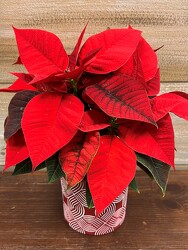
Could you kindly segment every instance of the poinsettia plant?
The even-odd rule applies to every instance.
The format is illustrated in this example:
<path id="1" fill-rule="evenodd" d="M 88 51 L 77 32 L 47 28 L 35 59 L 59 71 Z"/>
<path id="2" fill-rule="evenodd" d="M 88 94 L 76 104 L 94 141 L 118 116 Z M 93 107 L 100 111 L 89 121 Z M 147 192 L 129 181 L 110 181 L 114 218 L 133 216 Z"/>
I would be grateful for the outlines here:
<path id="1" fill-rule="evenodd" d="M 129 185 L 138 191 L 135 178 L 136 169 L 137 165 L 154 179 L 165 194 L 170 167 L 174 168 L 174 135 L 172 123 L 169 111 L 182 118 L 188 120 L 188 94 L 176 91 L 159 95 L 160 87 L 160 73 L 156 53 L 141 35 L 141 31 L 129 27 L 122 29 L 109 29 L 88 38 L 85 43 L 81 45 L 86 26 L 81 34 L 72 53 L 68 55 L 58 37 L 50 32 L 34 29 L 20 29 L 14 28 L 19 54 L 17 63 L 25 66 L 27 73 L 11 73 L 18 78 L 10 87 L 0 90 L 8 92 L 16 92 L 9 105 L 8 116 L 5 121 L 6 158 L 4 171 L 15 165 L 13 175 L 32 172 L 43 168 L 47 168 L 49 183 L 63 176 L 67 182 L 67 188 L 73 187 L 84 179 L 87 183 L 87 200 L 91 204 L 92 199 L 98 215 Z"/>

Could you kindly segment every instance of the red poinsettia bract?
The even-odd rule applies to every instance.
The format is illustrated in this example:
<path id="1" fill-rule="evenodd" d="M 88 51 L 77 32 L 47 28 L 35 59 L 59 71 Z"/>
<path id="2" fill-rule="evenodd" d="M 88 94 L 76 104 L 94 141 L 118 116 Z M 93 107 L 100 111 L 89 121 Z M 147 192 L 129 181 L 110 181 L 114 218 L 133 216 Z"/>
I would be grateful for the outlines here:
<path id="1" fill-rule="evenodd" d="M 5 124 L 6 154 L 5 170 L 15 165 L 14 174 L 25 173 L 29 172 L 29 167 L 33 171 L 46 167 L 50 182 L 62 177 L 66 177 L 68 189 L 72 187 L 83 180 L 87 181 L 97 213 L 101 213 L 131 182 L 134 178 L 137 164 L 143 169 L 150 173 L 165 194 L 169 168 L 174 166 L 174 135 L 172 123 L 169 112 L 172 112 L 181 118 L 188 119 L 188 94 L 181 92 L 174 92 L 158 95 L 160 88 L 160 71 L 158 65 L 156 53 L 141 35 L 141 31 L 136 30 L 129 26 L 127 29 L 111 29 L 92 36 L 81 46 L 86 27 L 82 31 L 72 53 L 68 56 L 58 36 L 49 32 L 35 29 L 20 29 L 14 28 L 19 54 L 16 64 L 23 64 L 28 73 L 11 73 L 18 78 L 11 86 L 0 90 L 6 92 L 16 92 L 9 105 L 9 112 Z"/>

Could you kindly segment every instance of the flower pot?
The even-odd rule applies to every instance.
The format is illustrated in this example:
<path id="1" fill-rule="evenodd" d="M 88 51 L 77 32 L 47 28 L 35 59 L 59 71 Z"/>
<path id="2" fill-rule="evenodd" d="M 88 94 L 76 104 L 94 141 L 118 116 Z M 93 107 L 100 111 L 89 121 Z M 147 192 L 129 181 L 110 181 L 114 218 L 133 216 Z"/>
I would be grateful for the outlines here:
<path id="1" fill-rule="evenodd" d="M 127 200 L 128 188 L 125 189 L 120 196 L 119 196 L 100 214 L 96 216 L 96 212 L 95 208 L 88 208 L 86 200 L 86 194 L 85 181 L 81 182 L 72 188 L 68 190 L 65 179 L 61 177 L 61 182 L 63 198 L 63 202 L 64 216 L 70 227 L 79 232 L 84 234 L 95 235 L 103 235 L 112 232 L 118 228 L 123 222 L 125 218 L 126 212 L 126 206 Z"/>

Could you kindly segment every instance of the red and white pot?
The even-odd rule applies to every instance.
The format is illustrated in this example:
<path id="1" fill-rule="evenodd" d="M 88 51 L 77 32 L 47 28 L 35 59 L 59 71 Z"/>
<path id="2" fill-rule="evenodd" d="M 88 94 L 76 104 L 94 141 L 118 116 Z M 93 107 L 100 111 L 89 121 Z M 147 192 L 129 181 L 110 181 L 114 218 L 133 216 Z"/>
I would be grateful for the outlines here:
<path id="1" fill-rule="evenodd" d="M 95 208 L 88 208 L 86 200 L 86 193 L 85 182 L 83 181 L 67 191 L 67 185 L 65 179 L 61 177 L 61 182 L 63 198 L 63 202 L 64 216 L 70 227 L 79 232 L 84 234 L 95 235 L 103 235 L 112 232 L 118 228 L 123 222 L 125 218 L 126 212 L 126 205 L 127 201 L 128 187 L 123 191 L 121 195 L 116 198 L 101 214 L 96 216 Z"/>

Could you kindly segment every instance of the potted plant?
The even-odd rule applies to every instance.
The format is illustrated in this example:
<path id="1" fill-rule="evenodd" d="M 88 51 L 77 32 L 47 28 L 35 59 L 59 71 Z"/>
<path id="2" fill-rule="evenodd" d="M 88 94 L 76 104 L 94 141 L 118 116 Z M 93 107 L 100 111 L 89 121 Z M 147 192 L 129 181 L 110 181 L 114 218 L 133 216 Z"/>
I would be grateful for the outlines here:
<path id="1" fill-rule="evenodd" d="M 123 29 L 109 29 L 88 38 L 81 48 L 82 40 L 86 27 L 81 34 L 72 53 L 68 56 L 59 38 L 50 32 L 34 29 L 20 29 L 14 28 L 19 54 L 16 64 L 23 64 L 28 73 L 11 73 L 18 78 L 10 87 L 2 89 L 0 91 L 16 92 L 9 105 L 8 116 L 5 121 L 6 158 L 4 171 L 15 165 L 13 175 L 33 172 L 43 168 L 47 169 L 49 183 L 61 178 L 63 194 L 64 214 L 70 226 L 81 233 L 94 234 L 103 234 L 113 231 L 122 224 L 126 211 L 126 204 L 128 185 L 138 191 L 135 178 L 136 166 L 138 166 L 153 178 L 165 194 L 170 168 L 174 168 L 174 135 L 172 123 L 169 111 L 182 118 L 188 119 L 188 94 L 176 91 L 159 95 L 160 85 L 160 75 L 156 52 L 143 38 L 140 31 L 130 27 Z"/>

